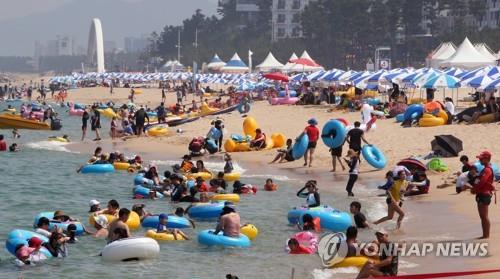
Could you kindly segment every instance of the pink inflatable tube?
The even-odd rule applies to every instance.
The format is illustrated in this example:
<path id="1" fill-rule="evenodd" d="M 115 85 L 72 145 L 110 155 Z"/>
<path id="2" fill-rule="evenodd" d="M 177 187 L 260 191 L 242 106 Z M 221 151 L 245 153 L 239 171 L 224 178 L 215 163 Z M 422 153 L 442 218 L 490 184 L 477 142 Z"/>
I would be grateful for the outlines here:
<path id="1" fill-rule="evenodd" d="M 303 231 L 295 234 L 290 237 L 286 242 L 286 251 L 290 253 L 290 249 L 289 249 L 287 244 L 289 239 L 293 238 L 297 239 L 297 240 L 301 246 L 308 248 L 311 252 L 311 254 L 313 254 L 317 252 L 318 244 L 318 239 L 317 235 L 313 232 L 309 231 Z"/>
<path id="2" fill-rule="evenodd" d="M 298 102 L 299 100 L 299 98 L 295 97 L 291 97 L 287 98 L 286 97 L 282 98 L 271 98 L 270 103 L 272 105 L 279 105 L 294 104 Z"/>

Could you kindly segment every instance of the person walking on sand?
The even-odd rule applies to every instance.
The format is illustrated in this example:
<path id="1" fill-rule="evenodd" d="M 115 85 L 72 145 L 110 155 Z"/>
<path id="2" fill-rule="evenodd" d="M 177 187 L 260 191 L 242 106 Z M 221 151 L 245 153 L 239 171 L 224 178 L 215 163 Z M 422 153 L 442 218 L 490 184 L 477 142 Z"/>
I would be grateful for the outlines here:
<path id="1" fill-rule="evenodd" d="M 488 151 L 482 151 L 477 157 L 484 168 L 480 173 L 478 182 L 473 185 L 471 192 L 475 193 L 476 197 L 477 206 L 478 212 L 481 220 L 482 232 L 482 236 L 478 239 L 488 239 L 490 235 L 490 221 L 488 215 L 488 211 L 492 196 L 496 188 L 493 186 L 494 176 L 492 168 L 490 163 L 492 154 Z"/>
<path id="2" fill-rule="evenodd" d="M 364 132 L 361 128 L 360 130 L 361 123 L 357 120 L 354 124 L 354 128 L 352 129 L 347 133 L 346 140 L 349 145 L 349 148 L 355 151 L 359 154 L 361 150 L 361 141 L 362 141 L 367 144 L 369 144 L 364 137 Z"/>
<path id="3" fill-rule="evenodd" d="M 308 158 L 309 160 L 309 167 L 311 167 L 312 166 L 313 156 L 319 137 L 319 130 L 316 126 L 319 124 L 315 118 L 312 118 L 307 121 L 309 125 L 305 128 L 304 133 L 308 135 L 309 141 L 307 149 L 304 155 L 304 162 L 305 160 L 304 166 L 308 166 Z"/>
<path id="4" fill-rule="evenodd" d="M 349 161 L 348 159 L 344 159 L 346 162 L 349 168 L 349 178 L 346 186 L 346 190 L 348 194 L 348 196 L 353 197 L 354 195 L 352 191 L 353 188 L 355 183 L 358 178 L 359 170 L 359 162 L 360 164 L 359 156 L 357 152 L 351 149 L 348 152 Z"/>
<path id="5" fill-rule="evenodd" d="M 399 171 L 397 178 L 394 182 L 390 189 L 388 189 L 387 193 L 388 195 L 386 201 L 388 205 L 388 212 L 387 216 L 383 217 L 375 222 L 373 223 L 376 225 L 389 220 L 392 220 L 396 211 L 399 215 L 396 228 L 399 229 L 402 221 L 405 215 L 401 208 L 402 204 L 401 197 L 401 190 L 406 189 L 408 185 L 408 181 L 406 179 L 406 175 L 404 171 Z"/>
<path id="6" fill-rule="evenodd" d="M 165 87 L 162 87 L 161 96 L 161 103 L 165 103 L 166 101 L 166 96 Z"/>

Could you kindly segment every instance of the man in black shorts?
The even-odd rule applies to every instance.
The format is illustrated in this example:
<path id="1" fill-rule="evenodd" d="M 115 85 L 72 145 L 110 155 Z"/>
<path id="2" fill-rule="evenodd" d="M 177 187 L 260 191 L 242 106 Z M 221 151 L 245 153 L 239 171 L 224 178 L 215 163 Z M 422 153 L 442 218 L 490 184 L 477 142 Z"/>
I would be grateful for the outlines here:
<path id="1" fill-rule="evenodd" d="M 91 118 L 91 130 L 96 132 L 96 138 L 93 140 L 96 141 L 101 140 L 99 130 L 101 128 L 100 119 L 100 113 L 98 110 L 96 105 L 92 106 L 93 114 Z"/>
<path id="2" fill-rule="evenodd" d="M 361 123 L 357 121 L 354 124 L 354 128 L 350 130 L 347 134 L 346 139 L 349 145 L 349 149 L 351 149 L 355 151 L 359 154 L 361 150 L 361 141 L 365 142 L 363 143 L 369 144 L 364 137 L 364 132 L 360 127 Z"/>
<path id="3" fill-rule="evenodd" d="M 143 107 L 142 107 L 135 113 L 136 129 L 136 133 L 139 138 L 142 134 L 144 129 L 145 120 L 147 119 L 149 125 L 149 121 L 150 123 L 149 117 Z"/>

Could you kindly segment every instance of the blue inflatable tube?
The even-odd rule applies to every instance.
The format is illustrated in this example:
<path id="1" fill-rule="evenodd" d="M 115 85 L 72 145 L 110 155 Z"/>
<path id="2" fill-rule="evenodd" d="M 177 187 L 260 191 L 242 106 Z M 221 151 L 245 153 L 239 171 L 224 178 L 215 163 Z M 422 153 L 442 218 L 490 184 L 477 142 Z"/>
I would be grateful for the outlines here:
<path id="1" fill-rule="evenodd" d="M 336 232 L 344 232 L 348 227 L 352 225 L 351 215 L 346 212 L 342 212 L 332 208 L 328 206 L 320 206 L 322 207 L 310 208 L 296 208 L 289 211 L 288 215 L 288 219 L 291 224 L 295 224 L 299 223 L 302 224 L 302 216 L 305 214 L 310 214 L 313 218 L 320 217 L 320 222 L 321 228 L 329 230 Z"/>
<path id="2" fill-rule="evenodd" d="M 54 220 L 53 221 L 54 216 L 54 212 L 50 211 L 51 212 L 42 212 L 36 215 L 34 219 L 34 222 L 33 227 L 35 228 L 37 227 L 38 221 L 40 218 L 45 217 L 49 219 L 49 231 L 53 230 L 55 227 L 60 228 L 65 231 L 67 231 L 67 227 L 73 223 L 76 227 L 76 235 L 81 235 L 85 232 L 84 231 L 83 225 L 79 222 L 73 221 L 65 222 L 61 222 Z"/>
<path id="3" fill-rule="evenodd" d="M 191 224 L 187 218 L 181 217 L 174 215 L 168 215 L 167 224 L 167 228 L 190 228 Z M 149 216 L 143 219 L 141 223 L 142 227 L 147 228 L 152 228 L 156 229 L 158 227 L 159 221 L 159 217 L 160 216 L 157 215 L 153 216 Z"/>
<path id="4" fill-rule="evenodd" d="M 147 112 L 148 117 L 157 117 L 157 112 L 154 112 L 151 111 Z"/>
<path id="5" fill-rule="evenodd" d="M 152 186 L 154 185 L 154 181 L 146 178 L 145 179 L 144 174 L 140 173 L 142 174 L 137 174 L 134 178 L 134 185 L 147 185 Z"/>
<path id="6" fill-rule="evenodd" d="M 188 213 L 191 218 L 200 219 L 214 219 L 219 217 L 221 213 L 224 206 L 224 202 L 215 202 L 211 203 L 201 203 L 195 204 L 191 207 L 189 209 L 187 213 Z"/>
<path id="7" fill-rule="evenodd" d="M 378 105 L 382 102 L 377 98 L 369 98 L 365 100 L 367 101 L 367 103 L 372 106 Z"/>
<path id="8" fill-rule="evenodd" d="M 321 137 L 325 145 L 329 147 L 330 148 L 336 148 L 342 145 L 344 142 L 346 135 L 346 130 L 344 124 L 338 120 L 328 120 L 323 127 Z"/>
<path id="9" fill-rule="evenodd" d="M 420 104 L 413 104 L 408 107 L 404 114 L 404 121 L 411 120 L 415 119 L 423 115 L 424 110 L 424 106 Z"/>
<path id="10" fill-rule="evenodd" d="M 251 108 L 251 107 L 250 103 L 246 102 L 241 102 L 238 106 L 237 108 L 239 113 L 241 114 L 245 114 L 249 112 Z"/>
<path id="11" fill-rule="evenodd" d="M 74 109 L 85 109 L 85 105 L 77 103 L 74 104 Z"/>
<path id="12" fill-rule="evenodd" d="M 211 154 L 217 153 L 219 149 L 217 144 L 216 144 L 215 140 L 211 139 L 207 139 L 209 140 L 206 140 L 206 147 L 205 147 L 207 151 Z"/>
<path id="13" fill-rule="evenodd" d="M 134 195 L 139 195 L 145 198 L 149 198 L 150 189 L 140 185 L 136 185 L 133 190 Z M 165 197 L 164 196 L 162 193 L 161 193 L 157 191 L 156 193 L 156 197 L 160 199 Z"/>
<path id="14" fill-rule="evenodd" d="M 307 212 L 305 211 L 331 211 L 335 209 L 331 207 L 326 205 L 316 207 L 312 208 L 302 207 L 295 207 L 291 209 L 288 213 L 287 217 L 289 224 L 295 225 L 299 223 L 300 223 L 301 216 Z"/>
<path id="15" fill-rule="evenodd" d="M 83 174 L 96 173 L 111 173 L 115 172 L 114 166 L 111 164 L 91 164 L 83 167 L 80 172 Z"/>
<path id="16" fill-rule="evenodd" d="M 364 159 L 373 167 L 377 169 L 382 169 L 386 166 L 387 162 L 387 161 L 383 153 L 377 148 L 373 145 L 364 145 L 362 149 L 362 154 Z"/>
<path id="17" fill-rule="evenodd" d="M 296 160 L 300 159 L 304 155 L 307 150 L 308 145 L 309 143 L 309 139 L 307 135 L 307 134 L 302 133 L 299 137 L 294 144 L 292 148 L 292 157 Z"/>
<path id="18" fill-rule="evenodd" d="M 220 232 L 216 235 L 212 233 L 214 231 L 208 230 L 202 230 L 198 235 L 198 242 L 201 244 L 211 246 L 239 247 L 243 248 L 247 248 L 251 246 L 251 242 L 247 236 L 242 234 L 237 238 L 224 236 L 222 232 Z"/>
<path id="19" fill-rule="evenodd" d="M 244 142 L 248 142 L 252 139 L 248 136 L 239 135 L 235 134 L 232 134 L 231 137 L 232 140 L 238 143 Z"/>
<path id="20" fill-rule="evenodd" d="M 288 93 L 289 93 L 289 97 L 297 97 L 297 92 L 294 90 L 289 90 Z M 279 97 L 286 97 L 286 92 L 287 91 L 283 90 L 279 92 Z"/>
<path id="21" fill-rule="evenodd" d="M 492 171 L 493 169 L 493 173 L 496 177 L 500 172 L 498 166 L 494 163 L 490 163 L 491 165 Z M 479 174 L 484 168 L 484 167 L 479 161 L 475 161 L 473 165 L 477 168 Z"/>
<path id="22" fill-rule="evenodd" d="M 36 237 L 40 239 L 45 243 L 48 242 L 48 238 L 35 232 L 24 230 L 17 229 L 10 232 L 7 237 L 6 244 L 6 250 L 10 253 L 15 256 L 16 248 L 19 245 L 28 245 L 28 241 L 33 237 Z M 40 250 L 47 258 L 51 258 L 52 254 L 43 246 Z"/>
<path id="23" fill-rule="evenodd" d="M 396 118 L 396 122 L 403 122 L 404 120 L 404 113 L 403 113 L 396 115 L 395 120 Z"/>

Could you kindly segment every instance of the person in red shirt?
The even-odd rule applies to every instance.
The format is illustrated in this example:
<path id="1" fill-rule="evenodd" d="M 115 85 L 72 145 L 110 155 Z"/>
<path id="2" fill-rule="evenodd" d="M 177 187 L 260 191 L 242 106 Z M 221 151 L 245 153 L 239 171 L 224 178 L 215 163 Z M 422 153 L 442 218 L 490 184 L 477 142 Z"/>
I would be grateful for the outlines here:
<path id="1" fill-rule="evenodd" d="M 488 239 L 490 234 L 490 222 L 488 216 L 488 208 L 491 202 L 491 198 L 495 187 L 493 186 L 494 176 L 490 163 L 492 154 L 488 151 L 482 151 L 477 157 L 484 168 L 481 172 L 478 180 L 473 186 L 472 192 L 475 193 L 478 211 L 481 220 L 482 230 L 482 236 L 478 239 Z"/>
<path id="2" fill-rule="evenodd" d="M 319 133 L 320 135 L 319 129 L 315 126 L 319 124 L 318 123 L 316 119 L 314 118 L 313 118 L 307 121 L 309 125 L 305 128 L 304 133 L 307 134 L 307 135 L 309 139 L 309 143 L 306 151 L 304 155 L 304 159 L 305 161 L 304 166 L 308 166 L 308 159 L 309 161 L 309 167 L 311 167 L 312 166 L 313 156 L 315 149 L 317 145 L 317 142 L 319 138 Z"/>
<path id="3" fill-rule="evenodd" d="M 297 239 L 293 238 L 291 238 L 290 240 L 289 238 L 288 244 L 289 250 L 290 248 L 289 254 L 313 254 L 314 252 L 311 248 L 300 245 L 300 244 Z"/>
<path id="4" fill-rule="evenodd" d="M 7 145 L 4 139 L 4 135 L 0 135 L 0 151 L 7 151 Z"/>

